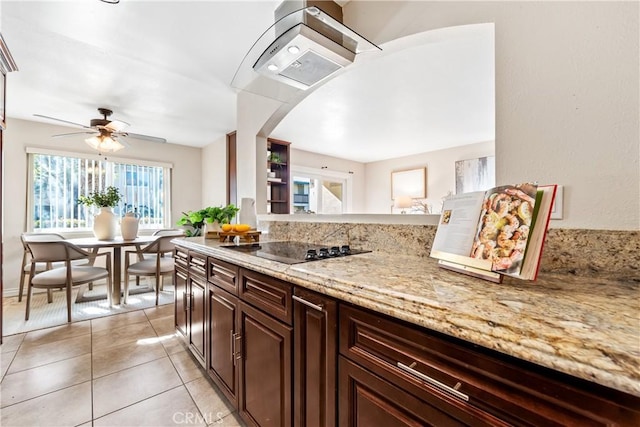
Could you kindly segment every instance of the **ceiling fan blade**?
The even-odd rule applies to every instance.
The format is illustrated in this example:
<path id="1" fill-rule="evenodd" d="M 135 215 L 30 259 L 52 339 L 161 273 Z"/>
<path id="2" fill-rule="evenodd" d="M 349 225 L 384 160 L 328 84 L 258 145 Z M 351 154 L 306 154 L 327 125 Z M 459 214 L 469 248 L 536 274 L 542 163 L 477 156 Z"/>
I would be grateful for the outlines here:
<path id="1" fill-rule="evenodd" d="M 108 129 L 110 131 L 115 132 L 119 132 L 126 128 L 126 127 L 130 126 L 130 124 L 122 121 L 117 120 L 113 120 L 105 125 L 104 128 Z"/>
<path id="2" fill-rule="evenodd" d="M 84 131 L 82 132 L 76 132 L 60 134 L 53 135 L 51 136 L 52 138 L 63 137 L 74 135 L 87 134 L 96 134 L 100 132 L 94 131 Z"/>
<path id="3" fill-rule="evenodd" d="M 65 123 L 70 124 L 84 128 L 90 128 L 90 127 L 77 123 L 65 120 L 52 117 L 38 114 L 34 114 L 34 116 L 48 119 L 56 121 Z"/>
<path id="4" fill-rule="evenodd" d="M 124 132 L 120 135 L 127 137 L 136 139 L 145 140 L 158 143 L 165 143 L 168 141 L 164 138 L 162 138 L 151 136 L 145 135 L 126 132 Z"/>

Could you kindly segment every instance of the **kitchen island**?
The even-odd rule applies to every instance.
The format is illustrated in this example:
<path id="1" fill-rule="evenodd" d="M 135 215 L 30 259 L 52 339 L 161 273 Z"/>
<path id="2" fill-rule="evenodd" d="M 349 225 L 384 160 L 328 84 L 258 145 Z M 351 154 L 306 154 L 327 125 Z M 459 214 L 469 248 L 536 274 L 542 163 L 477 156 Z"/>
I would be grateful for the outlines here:
<path id="1" fill-rule="evenodd" d="M 213 240 L 188 238 L 176 241 L 180 247 L 271 277 L 404 322 L 529 363 L 623 393 L 633 404 L 640 395 L 640 327 L 637 278 L 623 280 L 577 277 L 569 274 L 543 273 L 535 283 L 506 278 L 502 284 L 491 283 L 438 268 L 435 260 L 425 257 L 376 252 L 306 263 L 287 265 L 220 248 L 220 243 Z"/>

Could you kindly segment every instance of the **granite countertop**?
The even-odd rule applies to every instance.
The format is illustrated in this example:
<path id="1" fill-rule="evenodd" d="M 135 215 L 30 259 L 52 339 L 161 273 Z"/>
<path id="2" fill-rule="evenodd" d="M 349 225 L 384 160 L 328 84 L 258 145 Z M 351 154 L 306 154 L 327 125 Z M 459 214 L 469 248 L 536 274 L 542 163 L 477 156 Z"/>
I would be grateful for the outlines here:
<path id="1" fill-rule="evenodd" d="M 433 258 L 375 252 L 315 262 L 287 265 L 220 248 L 216 240 L 189 238 L 177 241 L 180 245 L 293 283 L 309 289 L 531 362 L 640 397 L 640 287 L 633 281 L 578 277 L 566 274 L 542 273 L 534 283 L 506 277 L 500 285 L 439 268 Z"/>

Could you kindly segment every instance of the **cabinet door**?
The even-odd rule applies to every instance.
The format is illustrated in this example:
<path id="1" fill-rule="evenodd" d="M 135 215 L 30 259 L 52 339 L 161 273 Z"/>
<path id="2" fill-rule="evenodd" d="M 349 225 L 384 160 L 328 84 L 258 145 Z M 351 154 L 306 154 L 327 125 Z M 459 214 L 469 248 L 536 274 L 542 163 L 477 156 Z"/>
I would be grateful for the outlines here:
<path id="1" fill-rule="evenodd" d="M 242 336 L 240 354 L 241 358 L 240 373 L 241 392 L 239 398 L 239 412 L 243 419 L 252 425 L 264 427 L 288 427 L 292 425 L 292 372 L 291 365 L 292 328 L 282 323 L 270 316 L 240 301 L 240 332 Z"/>
<path id="2" fill-rule="evenodd" d="M 205 355 L 205 316 L 206 296 L 205 291 L 206 289 L 205 280 L 197 276 L 189 275 L 190 306 L 189 315 L 189 345 L 192 351 L 201 364 L 204 365 Z"/>
<path id="3" fill-rule="evenodd" d="M 339 427 L 367 427 L 438 426 L 457 426 L 466 425 L 449 416 L 447 412 L 420 400 L 403 390 L 390 384 L 340 355 L 339 378 Z"/>
<path id="4" fill-rule="evenodd" d="M 235 348 L 239 345 L 239 336 L 236 329 L 236 323 L 238 315 L 238 298 L 211 284 L 209 288 L 209 346 L 208 373 L 231 401 L 237 408 L 237 389 L 238 381 L 236 365 L 236 356 L 239 350 Z"/>
<path id="5" fill-rule="evenodd" d="M 294 294 L 294 425 L 302 427 L 332 427 L 336 425 L 336 408 L 337 390 L 336 386 L 337 366 L 337 303 L 332 299 L 310 291 L 296 288 Z"/>
<path id="6" fill-rule="evenodd" d="M 174 284 L 175 288 L 174 293 L 174 301 L 175 327 L 184 337 L 188 334 L 187 327 L 188 310 L 187 291 L 187 275 L 186 271 L 180 268 L 176 267 L 174 273 Z"/>

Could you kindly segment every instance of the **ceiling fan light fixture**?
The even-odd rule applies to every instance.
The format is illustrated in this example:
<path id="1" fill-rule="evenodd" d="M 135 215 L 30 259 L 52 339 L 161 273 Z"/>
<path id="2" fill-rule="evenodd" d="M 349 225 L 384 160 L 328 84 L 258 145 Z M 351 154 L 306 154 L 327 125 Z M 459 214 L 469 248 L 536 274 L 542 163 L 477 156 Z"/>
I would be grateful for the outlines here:
<path id="1" fill-rule="evenodd" d="M 94 149 L 101 153 L 104 152 L 115 152 L 125 147 L 120 142 L 113 138 L 109 135 L 98 135 L 85 139 L 85 142 Z"/>

